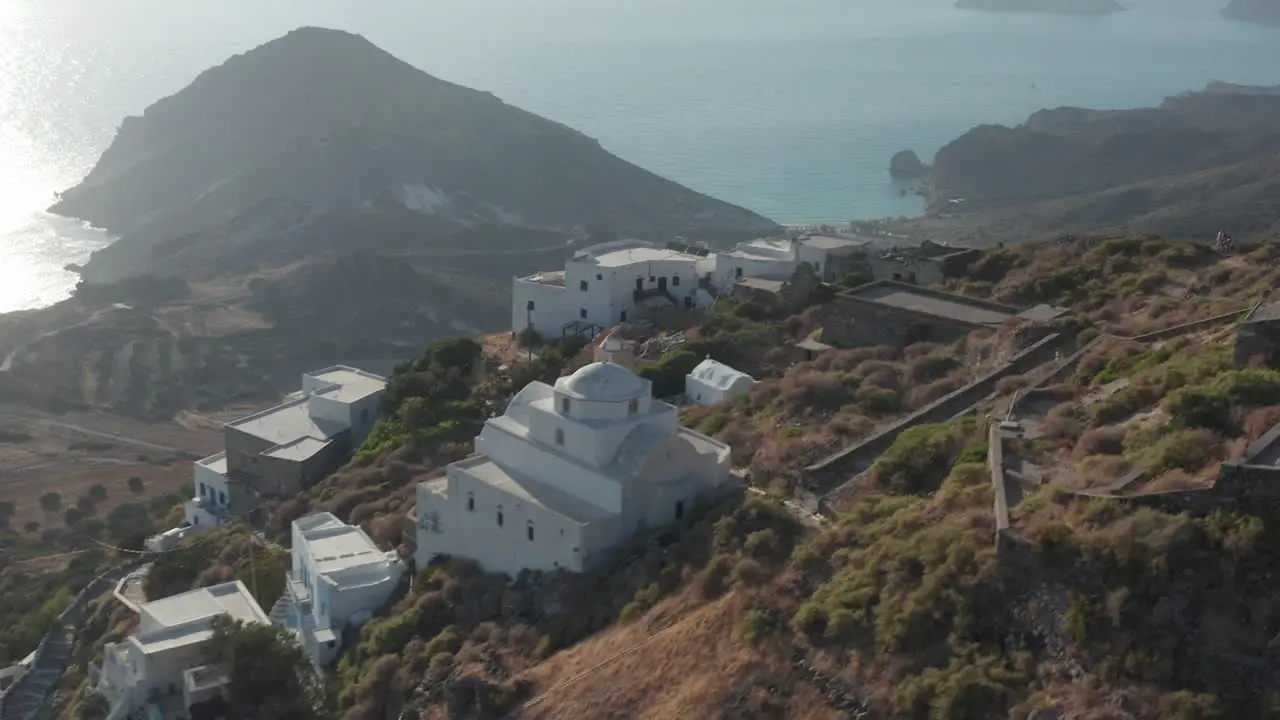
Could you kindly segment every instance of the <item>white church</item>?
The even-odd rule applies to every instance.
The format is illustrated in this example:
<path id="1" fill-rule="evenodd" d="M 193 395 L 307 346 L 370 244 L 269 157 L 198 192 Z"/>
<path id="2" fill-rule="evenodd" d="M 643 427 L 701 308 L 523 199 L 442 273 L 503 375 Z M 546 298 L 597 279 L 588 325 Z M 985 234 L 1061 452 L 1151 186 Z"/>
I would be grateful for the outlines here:
<path id="1" fill-rule="evenodd" d="M 699 497 L 729 482 L 730 447 L 680 425 L 676 407 L 652 398 L 651 383 L 621 365 L 598 361 L 556 381 L 555 387 L 534 381 L 515 396 L 502 416 L 489 419 L 475 442 L 476 455 L 449 466 L 445 477 L 418 485 L 416 563 L 421 569 L 436 555 L 468 556 L 490 571 L 517 575 L 522 569 L 584 571 L 607 559 L 611 549 L 642 531 L 679 521 Z"/>

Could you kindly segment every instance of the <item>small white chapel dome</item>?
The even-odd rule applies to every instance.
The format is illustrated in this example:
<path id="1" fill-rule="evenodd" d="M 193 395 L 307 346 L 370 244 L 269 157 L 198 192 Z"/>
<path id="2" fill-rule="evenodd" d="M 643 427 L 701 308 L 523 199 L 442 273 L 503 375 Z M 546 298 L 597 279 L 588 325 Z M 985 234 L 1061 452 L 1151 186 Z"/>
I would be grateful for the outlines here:
<path id="1" fill-rule="evenodd" d="M 563 380 L 563 389 L 576 394 L 587 400 L 611 402 L 624 401 L 639 397 L 648 393 L 648 388 L 643 379 L 623 366 L 611 363 L 595 362 L 585 366 Z"/>

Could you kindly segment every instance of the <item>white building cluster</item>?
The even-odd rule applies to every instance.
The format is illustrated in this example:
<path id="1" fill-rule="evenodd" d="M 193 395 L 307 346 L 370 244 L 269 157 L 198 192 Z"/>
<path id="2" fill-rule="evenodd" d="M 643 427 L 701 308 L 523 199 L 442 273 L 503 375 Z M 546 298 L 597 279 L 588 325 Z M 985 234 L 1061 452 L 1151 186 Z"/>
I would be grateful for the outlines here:
<path id="1" fill-rule="evenodd" d="M 868 242 L 848 237 L 810 234 L 796 239 L 770 238 L 747 241 L 726 252 L 715 254 L 702 248 L 674 245 L 666 248 L 638 240 L 624 240 L 587 247 L 567 261 L 564 270 L 545 271 L 513 279 L 512 327 L 516 332 L 532 329 L 548 340 L 585 331 L 592 336 L 600 329 L 640 319 L 651 309 L 669 307 L 688 309 L 707 307 L 717 296 L 729 293 L 737 281 L 746 278 L 788 280 L 801 263 L 808 263 L 823 279 L 834 279 L 833 260 L 865 251 Z"/>
<path id="2" fill-rule="evenodd" d="M 342 465 L 371 432 L 386 388 L 386 378 L 347 366 L 336 366 L 302 375 L 302 389 L 286 397 L 282 404 L 224 425 L 224 451 L 194 463 L 194 497 L 186 503 L 185 524 L 146 540 L 146 548 L 158 552 L 173 546 L 179 539 L 245 515 L 264 498 L 292 496 L 315 484 Z"/>
<path id="3" fill-rule="evenodd" d="M 471 557 L 488 570 L 516 575 L 522 570 L 588 570 L 608 558 L 611 550 L 641 531 L 679 521 L 698 499 L 729 481 L 729 446 L 679 425 L 676 407 L 652 398 L 650 382 L 618 364 L 596 362 L 550 385 L 535 381 L 516 395 L 503 415 L 489 420 L 475 442 L 475 456 L 449 466 L 445 477 L 418 485 L 416 563 L 421 568 L 438 554 Z"/>

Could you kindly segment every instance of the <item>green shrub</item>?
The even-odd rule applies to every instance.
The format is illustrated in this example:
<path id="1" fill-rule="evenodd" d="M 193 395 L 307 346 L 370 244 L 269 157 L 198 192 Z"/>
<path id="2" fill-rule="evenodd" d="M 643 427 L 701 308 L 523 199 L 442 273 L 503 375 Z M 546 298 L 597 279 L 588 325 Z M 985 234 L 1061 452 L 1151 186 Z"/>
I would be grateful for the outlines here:
<path id="1" fill-rule="evenodd" d="M 767 635 L 775 630 L 775 624 L 770 614 L 758 609 L 754 609 L 746 612 L 739 623 L 739 634 L 749 644 L 756 645 Z"/>
<path id="2" fill-rule="evenodd" d="M 966 449 L 965 435 L 974 433 L 977 424 L 970 419 L 958 422 L 916 426 L 901 433 L 890 448 L 877 459 L 871 470 L 871 475 L 879 484 L 895 493 L 914 494 L 934 491 Z M 980 454 L 985 461 L 985 449 Z"/>
<path id="3" fill-rule="evenodd" d="M 731 559 L 723 555 L 716 555 L 698 575 L 696 583 L 699 594 L 706 600 L 714 599 L 724 594 L 727 589 L 726 582 L 732 569 Z"/>

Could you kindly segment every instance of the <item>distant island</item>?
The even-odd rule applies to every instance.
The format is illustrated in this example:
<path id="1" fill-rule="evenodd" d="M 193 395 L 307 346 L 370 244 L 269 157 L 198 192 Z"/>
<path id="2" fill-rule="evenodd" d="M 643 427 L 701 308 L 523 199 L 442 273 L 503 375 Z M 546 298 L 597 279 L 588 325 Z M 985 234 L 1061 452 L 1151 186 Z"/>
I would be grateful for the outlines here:
<path id="1" fill-rule="evenodd" d="M 1231 19 L 1274 27 L 1280 27 L 1280 3 L 1275 0 L 1231 0 L 1223 11 L 1225 15 Z"/>
<path id="2" fill-rule="evenodd" d="M 1053 14 L 1094 15 L 1109 14 L 1122 11 L 1126 8 L 1114 0 L 956 0 L 955 7 L 959 9 L 1007 13 L 1034 13 Z"/>

